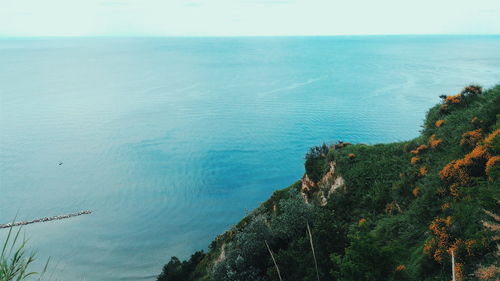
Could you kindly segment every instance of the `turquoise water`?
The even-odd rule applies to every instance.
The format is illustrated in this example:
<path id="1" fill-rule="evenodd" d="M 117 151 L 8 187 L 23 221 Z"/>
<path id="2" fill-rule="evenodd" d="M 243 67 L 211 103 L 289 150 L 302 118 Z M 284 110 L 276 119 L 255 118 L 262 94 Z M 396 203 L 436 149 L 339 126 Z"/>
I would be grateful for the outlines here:
<path id="1" fill-rule="evenodd" d="M 487 87 L 500 82 L 500 36 L 477 37 L 455 36 L 255 38 L 138 38 L 0 39 L 0 223 L 8 222 L 16 217 L 27 220 L 91 209 L 93 214 L 64 220 L 26 226 L 25 230 L 40 258 L 52 257 L 55 277 L 64 280 L 152 280 L 173 254 L 184 259 L 195 250 L 204 249 L 215 236 L 231 226 L 278 188 L 286 187 L 302 176 L 304 155 L 309 146 L 339 140 L 368 143 L 399 141 L 417 136 L 426 110 L 439 100 L 438 95 L 456 93 L 467 83 L 478 83 Z M 7 230 L 0 230 L 0 238 L 4 239 Z"/>

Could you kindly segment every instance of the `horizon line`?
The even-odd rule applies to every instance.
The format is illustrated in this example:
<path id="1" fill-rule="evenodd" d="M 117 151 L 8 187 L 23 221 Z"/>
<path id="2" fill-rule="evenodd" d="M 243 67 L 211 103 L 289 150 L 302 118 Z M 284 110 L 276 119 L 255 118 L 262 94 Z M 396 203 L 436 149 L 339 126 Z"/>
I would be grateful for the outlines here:
<path id="1" fill-rule="evenodd" d="M 500 36 L 500 33 L 395 33 L 387 34 L 382 33 L 378 34 L 320 34 L 316 35 L 312 34 L 296 35 L 157 35 L 149 34 L 151 35 L 139 34 L 120 34 L 112 35 L 114 34 L 78 35 L 0 35 L 0 39 L 20 39 L 27 38 L 25 39 L 46 38 L 250 38 L 291 37 L 374 37 L 397 36 L 472 36 Z"/>

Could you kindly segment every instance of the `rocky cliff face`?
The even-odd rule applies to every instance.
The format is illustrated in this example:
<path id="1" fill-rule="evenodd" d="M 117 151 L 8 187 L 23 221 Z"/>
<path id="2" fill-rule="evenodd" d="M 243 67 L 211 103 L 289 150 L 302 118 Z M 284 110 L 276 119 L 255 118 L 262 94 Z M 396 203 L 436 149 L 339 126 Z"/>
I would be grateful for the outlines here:
<path id="1" fill-rule="evenodd" d="M 325 206 L 328 202 L 328 199 L 333 192 L 337 189 L 343 186 L 345 182 L 342 176 L 334 173 L 337 165 L 335 161 L 331 161 L 329 164 L 329 169 L 319 182 L 313 182 L 308 176 L 306 172 L 301 180 L 301 187 L 300 192 L 306 202 L 309 203 L 315 198 L 317 198 L 321 206 Z"/>

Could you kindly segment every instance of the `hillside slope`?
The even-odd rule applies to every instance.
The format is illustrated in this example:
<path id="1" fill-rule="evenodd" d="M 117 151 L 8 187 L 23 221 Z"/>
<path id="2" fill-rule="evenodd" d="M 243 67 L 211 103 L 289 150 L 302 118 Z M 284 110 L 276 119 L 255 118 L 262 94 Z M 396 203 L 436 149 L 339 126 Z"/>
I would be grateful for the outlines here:
<path id="1" fill-rule="evenodd" d="M 304 178 L 285 189 L 276 191 L 270 198 L 230 230 L 216 238 L 209 247 L 208 253 L 197 252 L 186 262 L 173 257 L 157 279 L 161 281 L 190 281 L 213 280 L 219 281 L 314 280 L 378 281 L 383 280 L 451 280 L 451 252 L 455 255 L 457 280 L 496 280 L 500 278 L 499 264 L 500 215 L 500 126 L 498 119 L 500 112 L 500 85 L 483 93 L 478 86 L 470 86 L 453 96 L 442 96 L 442 102 L 429 110 L 420 137 L 406 142 L 372 145 L 339 143 L 331 146 L 324 145 L 310 149 L 306 156 Z"/>

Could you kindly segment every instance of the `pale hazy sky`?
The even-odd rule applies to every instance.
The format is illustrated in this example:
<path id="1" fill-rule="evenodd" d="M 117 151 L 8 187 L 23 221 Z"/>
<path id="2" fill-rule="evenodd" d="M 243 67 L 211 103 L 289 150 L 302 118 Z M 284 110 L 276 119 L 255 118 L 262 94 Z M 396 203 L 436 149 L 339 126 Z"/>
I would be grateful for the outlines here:
<path id="1" fill-rule="evenodd" d="M 278 35 L 335 35 L 358 34 L 500 34 L 500 0 L 0 0 L 0 36 L 99 36 L 103 35 L 120 36 L 215 36 Z"/>

